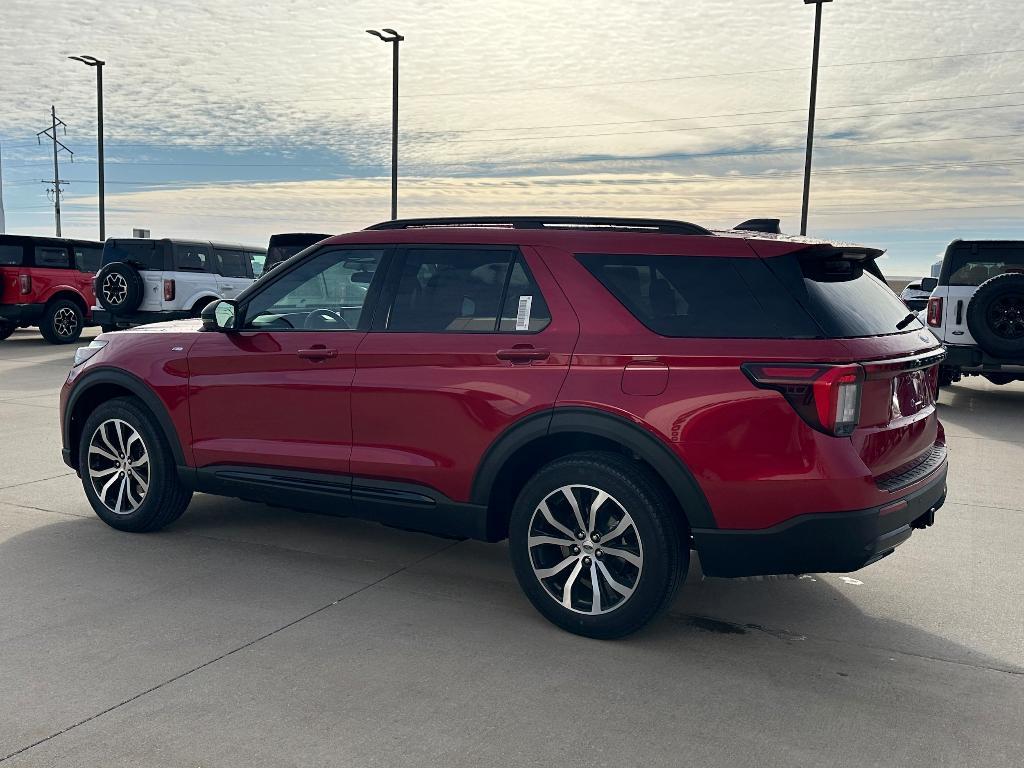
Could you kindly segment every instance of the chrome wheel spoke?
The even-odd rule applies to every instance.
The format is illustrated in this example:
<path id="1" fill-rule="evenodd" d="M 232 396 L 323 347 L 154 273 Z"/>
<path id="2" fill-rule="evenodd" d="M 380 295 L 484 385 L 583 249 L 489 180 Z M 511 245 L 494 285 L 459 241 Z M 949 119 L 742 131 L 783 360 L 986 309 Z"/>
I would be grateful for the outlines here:
<path id="1" fill-rule="evenodd" d="M 578 503 L 575 496 L 572 491 L 571 487 L 563 487 L 562 492 L 569 503 L 573 512 L 575 519 L 579 526 L 579 531 L 587 531 L 587 527 L 585 523 Z"/>
<path id="2" fill-rule="evenodd" d="M 602 541 L 607 542 L 615 539 L 622 535 L 633 525 L 632 520 L 628 515 L 625 515 L 618 523 L 612 531 L 602 537 Z"/>
<path id="3" fill-rule="evenodd" d="M 567 608 L 571 608 L 572 589 L 583 567 L 583 560 L 577 560 L 575 566 L 569 576 L 563 588 L 561 601 L 563 606 Z"/>
<path id="4" fill-rule="evenodd" d="M 102 489 L 98 494 L 105 503 L 105 498 L 108 491 L 117 481 L 120 477 L 120 474 L 115 474 L 111 479 L 104 484 Z"/>
<path id="5" fill-rule="evenodd" d="M 602 612 L 601 599 L 601 594 L 600 585 L 598 580 L 597 561 L 595 560 L 591 562 L 590 571 L 590 575 L 592 586 L 592 595 L 591 614 L 598 614 Z"/>
<path id="6" fill-rule="evenodd" d="M 536 536 L 530 536 L 528 540 L 528 546 L 531 548 L 541 545 L 553 545 L 565 547 L 570 547 L 576 544 L 575 539 L 564 539 L 546 535 L 538 535 Z"/>
<path id="7" fill-rule="evenodd" d="M 120 514 L 122 505 L 122 501 L 124 496 L 125 490 L 125 486 L 127 482 L 126 478 L 122 477 L 117 496 L 116 505 L 113 511 L 118 514 Z"/>
<path id="8" fill-rule="evenodd" d="M 90 445 L 88 453 L 101 456 L 111 461 L 118 462 L 118 457 L 95 445 Z"/>
<path id="9" fill-rule="evenodd" d="M 586 531 L 588 535 L 593 533 L 595 529 L 597 510 L 611 497 L 605 492 L 599 490 L 594 500 L 591 504 L 589 510 L 589 516 L 588 527 Z"/>
<path id="10" fill-rule="evenodd" d="M 604 555 L 609 555 L 620 558 L 634 566 L 640 568 L 643 560 L 638 556 L 625 550 L 614 548 L 602 547 L 602 551 Z"/>
<path id="11" fill-rule="evenodd" d="M 541 569 L 536 569 L 536 572 L 539 577 L 543 579 L 552 577 L 563 571 L 569 565 L 573 563 L 578 563 L 579 559 L 574 555 L 566 558 L 553 567 Z"/>
<path id="12" fill-rule="evenodd" d="M 107 433 L 106 425 L 112 422 L 107 422 L 102 424 L 97 431 L 103 442 L 113 454 L 117 454 L 118 450 L 111 442 Z"/>
<path id="13" fill-rule="evenodd" d="M 628 587 L 620 583 L 614 579 L 604 564 L 596 560 L 598 568 L 609 586 L 624 597 L 629 597 L 636 587 Z"/>
<path id="14" fill-rule="evenodd" d="M 568 538 L 573 539 L 574 535 L 572 531 L 554 518 L 545 500 L 540 503 L 537 508 L 541 513 L 547 522 L 553 527 L 565 534 Z"/>
<path id="15" fill-rule="evenodd" d="M 103 470 L 96 470 L 90 468 L 89 473 L 93 478 L 99 478 L 106 477 L 119 471 L 117 466 L 113 466 Z"/>

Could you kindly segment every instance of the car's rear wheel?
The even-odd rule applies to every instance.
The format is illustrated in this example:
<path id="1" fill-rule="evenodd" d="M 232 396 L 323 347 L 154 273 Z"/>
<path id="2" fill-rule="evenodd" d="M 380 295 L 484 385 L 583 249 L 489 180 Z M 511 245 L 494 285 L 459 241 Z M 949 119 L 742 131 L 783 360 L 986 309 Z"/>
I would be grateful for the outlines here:
<path id="1" fill-rule="evenodd" d="M 947 387 L 952 384 L 956 375 L 956 369 L 946 366 L 940 366 L 938 373 L 938 387 Z"/>
<path id="2" fill-rule="evenodd" d="M 0 322 L 0 340 L 6 339 L 12 335 L 16 327 L 13 323 L 4 322 Z"/>
<path id="3" fill-rule="evenodd" d="M 109 525 L 122 531 L 141 532 L 158 530 L 179 518 L 188 505 L 192 494 L 180 481 L 172 452 L 158 424 L 143 406 L 132 398 L 117 398 L 101 404 L 86 420 L 79 443 L 79 469 L 85 492 L 96 514 Z"/>
<path id="4" fill-rule="evenodd" d="M 1005 385 L 1018 380 L 1018 377 L 1012 374 L 1004 373 L 988 373 L 983 376 L 992 384 L 1000 386 Z"/>
<path id="5" fill-rule="evenodd" d="M 668 605 L 688 567 L 689 549 L 680 533 L 681 521 L 673 501 L 645 467 L 620 455 L 599 451 L 571 455 L 546 465 L 525 485 L 514 506 L 509 534 L 511 558 L 519 583 L 534 606 L 549 620 L 568 631 L 595 638 L 618 638 L 640 629 Z"/>
<path id="6" fill-rule="evenodd" d="M 73 301 L 66 299 L 61 299 L 48 304 L 40 326 L 40 331 L 45 340 L 53 344 L 65 344 L 74 342 L 80 337 L 84 326 L 84 316 L 80 307 Z"/>

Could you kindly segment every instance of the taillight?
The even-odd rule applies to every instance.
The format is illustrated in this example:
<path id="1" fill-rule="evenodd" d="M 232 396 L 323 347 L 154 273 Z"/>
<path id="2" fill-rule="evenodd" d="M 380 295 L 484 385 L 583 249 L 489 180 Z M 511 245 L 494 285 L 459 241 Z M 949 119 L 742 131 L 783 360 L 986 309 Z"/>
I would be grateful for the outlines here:
<path id="1" fill-rule="evenodd" d="M 862 386 L 864 379 L 864 369 L 858 365 L 824 365 L 814 364 L 748 363 L 741 366 L 744 372 L 758 388 L 779 391 L 803 419 L 816 430 L 838 437 L 846 437 L 853 433 L 859 423 Z"/>
<path id="2" fill-rule="evenodd" d="M 932 327 L 938 327 L 942 325 L 943 302 L 943 297 L 932 297 L 928 299 L 927 310 L 927 324 Z"/>
<path id="3" fill-rule="evenodd" d="M 163 284 L 163 297 L 164 301 L 173 301 L 175 297 L 175 283 L 174 279 L 164 279 Z"/>
<path id="4" fill-rule="evenodd" d="M 29 274 L 23 273 L 19 275 L 19 279 L 20 295 L 27 295 L 31 293 L 32 289 L 32 280 Z"/>

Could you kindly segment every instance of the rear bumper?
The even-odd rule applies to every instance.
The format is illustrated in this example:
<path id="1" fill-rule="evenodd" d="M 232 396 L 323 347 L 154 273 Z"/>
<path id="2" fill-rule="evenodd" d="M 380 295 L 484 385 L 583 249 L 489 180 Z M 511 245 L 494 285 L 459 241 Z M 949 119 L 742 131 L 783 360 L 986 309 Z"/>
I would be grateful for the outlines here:
<path id="1" fill-rule="evenodd" d="M 1024 372 L 1024 358 L 995 358 L 976 346 L 966 346 L 946 345 L 946 358 L 943 362 L 943 366 L 981 372 L 988 371 L 1015 371 Z"/>
<path id="2" fill-rule="evenodd" d="M 45 304 L 0 304 L 0 320 L 10 322 L 16 325 L 36 325 L 44 314 Z"/>
<path id="3" fill-rule="evenodd" d="M 907 495 L 897 496 L 882 506 L 858 511 L 822 513 L 801 515 L 771 528 L 758 530 L 693 529 L 694 545 L 699 553 L 703 572 L 709 576 L 732 577 L 777 574 L 795 574 L 819 572 L 853 572 L 884 557 L 910 537 L 914 528 L 923 528 L 934 522 L 934 513 L 945 502 L 947 462 L 929 476 L 924 486 Z"/>
<path id="4" fill-rule="evenodd" d="M 92 313 L 93 322 L 98 325 L 107 326 L 129 327 L 189 318 L 193 316 L 188 310 L 149 311 L 134 312 L 126 315 L 117 315 L 107 310 L 99 308 L 93 308 Z"/>

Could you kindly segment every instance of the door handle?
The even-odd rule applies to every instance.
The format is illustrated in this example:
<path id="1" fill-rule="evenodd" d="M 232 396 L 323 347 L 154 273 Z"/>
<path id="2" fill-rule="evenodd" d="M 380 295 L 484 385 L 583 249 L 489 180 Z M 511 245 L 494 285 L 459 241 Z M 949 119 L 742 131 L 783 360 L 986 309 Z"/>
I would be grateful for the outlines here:
<path id="1" fill-rule="evenodd" d="M 304 349 L 299 349 L 297 352 L 298 357 L 309 360 L 317 361 L 321 361 L 325 359 L 334 358 L 338 357 L 338 350 L 334 349 L 330 349 L 322 347 L 316 347 Z"/>
<path id="2" fill-rule="evenodd" d="M 500 360 L 510 361 L 514 364 L 523 364 L 546 359 L 550 356 L 550 351 L 546 349 L 535 348 L 528 346 L 519 346 L 509 349 L 504 349 L 496 351 L 496 357 Z"/>

